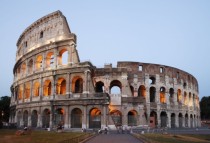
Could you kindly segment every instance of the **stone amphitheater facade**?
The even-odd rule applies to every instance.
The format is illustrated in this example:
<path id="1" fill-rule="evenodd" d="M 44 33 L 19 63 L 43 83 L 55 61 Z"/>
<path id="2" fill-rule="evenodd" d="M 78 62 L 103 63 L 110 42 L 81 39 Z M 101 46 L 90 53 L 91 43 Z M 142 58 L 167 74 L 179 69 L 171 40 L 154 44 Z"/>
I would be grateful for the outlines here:
<path id="1" fill-rule="evenodd" d="M 11 110 L 10 123 L 16 123 L 18 127 L 28 126 L 36 128 L 52 128 L 59 124 L 63 124 L 65 128 L 102 128 L 106 127 L 113 128 L 124 125 L 126 127 L 135 126 L 164 127 L 175 128 L 200 127 L 200 116 L 198 82 L 194 76 L 182 70 L 176 68 L 163 65 L 137 62 L 118 62 L 116 67 L 112 67 L 112 64 L 107 64 L 102 68 L 97 68 L 90 62 L 80 62 L 77 47 L 77 36 L 71 32 L 65 17 L 60 11 L 56 11 L 39 19 L 27 28 L 20 36 L 17 42 L 17 47 L 16 62 L 13 69 L 14 77 L 14 81 L 11 87 L 12 96 L 11 97 Z"/>

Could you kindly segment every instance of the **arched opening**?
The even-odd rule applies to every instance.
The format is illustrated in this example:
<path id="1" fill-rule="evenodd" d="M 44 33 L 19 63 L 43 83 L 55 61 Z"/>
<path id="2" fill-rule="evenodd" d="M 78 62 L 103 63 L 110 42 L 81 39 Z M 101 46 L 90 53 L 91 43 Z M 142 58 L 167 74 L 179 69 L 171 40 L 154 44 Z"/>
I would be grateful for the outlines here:
<path id="1" fill-rule="evenodd" d="M 42 30 L 40 33 L 40 38 L 39 36 L 40 40 L 42 37 L 43 39 L 44 33 Z"/>
<path id="2" fill-rule="evenodd" d="M 21 122 L 22 116 L 20 110 L 17 115 L 17 126 L 20 127 L 21 126 Z"/>
<path id="3" fill-rule="evenodd" d="M 50 80 L 46 80 L 44 81 L 43 94 L 44 96 L 48 96 L 51 95 L 52 85 L 51 86 L 51 81 Z"/>
<path id="4" fill-rule="evenodd" d="M 150 126 L 151 128 L 155 128 L 157 125 L 157 113 L 154 111 L 153 110 L 150 114 Z"/>
<path id="5" fill-rule="evenodd" d="M 30 90 L 31 86 L 29 82 L 28 82 L 26 83 L 25 84 L 25 96 L 24 94 L 25 98 L 25 99 L 29 99 L 30 97 Z"/>
<path id="6" fill-rule="evenodd" d="M 190 91 L 189 94 L 189 99 L 188 103 L 189 101 L 188 105 L 191 106 L 192 106 L 192 96 Z"/>
<path id="7" fill-rule="evenodd" d="M 104 83 L 100 81 L 96 83 L 96 87 L 95 88 L 96 92 L 101 93 L 104 91 Z"/>
<path id="8" fill-rule="evenodd" d="M 161 112 L 160 116 L 161 120 L 161 127 L 167 127 L 167 116 L 166 112 Z"/>
<path id="9" fill-rule="evenodd" d="M 144 85 L 141 85 L 138 90 L 138 95 L 139 97 L 143 97 L 146 98 L 146 89 Z"/>
<path id="10" fill-rule="evenodd" d="M 83 82 L 82 78 L 78 78 L 75 82 L 75 93 L 82 93 L 83 91 Z"/>
<path id="11" fill-rule="evenodd" d="M 23 123 L 24 127 L 27 127 L 28 125 L 28 112 L 29 111 L 25 110 L 23 116 Z"/>
<path id="12" fill-rule="evenodd" d="M 185 127 L 188 127 L 188 114 L 186 112 L 185 117 Z"/>
<path id="13" fill-rule="evenodd" d="M 179 128 L 182 128 L 183 126 L 183 117 L 181 113 L 179 113 Z"/>
<path id="14" fill-rule="evenodd" d="M 58 64 L 61 65 L 67 65 L 68 63 L 68 53 L 67 49 L 62 49 L 59 53 L 58 60 Z"/>
<path id="15" fill-rule="evenodd" d="M 31 59 L 28 63 L 28 73 L 31 74 L 33 73 L 33 60 Z"/>
<path id="16" fill-rule="evenodd" d="M 83 79 L 79 76 L 77 76 L 73 78 L 72 83 L 72 92 L 75 93 L 82 93 L 83 91 Z"/>
<path id="17" fill-rule="evenodd" d="M 156 88 L 154 87 L 150 87 L 150 102 L 155 102 Z"/>
<path id="18" fill-rule="evenodd" d="M 37 55 L 36 61 L 36 65 L 35 63 L 36 70 L 40 70 L 42 67 L 42 63 L 43 59 L 41 55 L 39 55 L 38 57 Z"/>
<path id="19" fill-rule="evenodd" d="M 20 85 L 18 89 L 18 98 L 20 101 L 23 97 L 23 85 Z"/>
<path id="20" fill-rule="evenodd" d="M 149 84 L 155 84 L 156 82 L 156 81 L 155 77 L 151 76 L 149 79 Z"/>
<path id="21" fill-rule="evenodd" d="M 177 91 L 177 102 L 180 103 L 181 103 L 182 99 L 181 90 L 179 88 Z"/>
<path id="22" fill-rule="evenodd" d="M 194 127 L 193 124 L 194 123 L 193 120 L 193 115 L 191 113 L 190 118 L 190 127 L 193 128 Z"/>
<path id="23" fill-rule="evenodd" d="M 130 86 L 130 91 L 131 89 L 132 96 L 134 96 L 134 90 L 133 86 Z"/>
<path id="24" fill-rule="evenodd" d="M 122 90 L 122 85 L 120 81 L 117 80 L 113 80 L 110 84 L 110 88 L 111 94 L 117 94 L 121 95 L 121 90 L 122 92 L 121 88 Z"/>
<path id="25" fill-rule="evenodd" d="M 130 111 L 128 113 L 128 126 L 137 126 L 137 112 L 134 110 Z"/>
<path id="26" fill-rule="evenodd" d="M 58 108 L 57 110 L 56 108 L 55 115 L 55 125 L 64 125 L 64 109 L 62 108 Z"/>
<path id="27" fill-rule="evenodd" d="M 22 74 L 25 75 L 26 73 L 26 63 L 24 62 L 21 67 Z"/>
<path id="28" fill-rule="evenodd" d="M 20 77 L 21 66 L 20 68 L 20 65 L 17 69 L 16 73 L 18 78 Z"/>
<path id="29" fill-rule="evenodd" d="M 82 128 L 82 111 L 78 108 L 76 108 L 72 110 L 71 115 L 71 127 L 74 128 Z"/>
<path id="30" fill-rule="evenodd" d="M 41 94 L 39 92 L 40 90 L 40 83 L 39 82 L 35 82 L 34 85 L 34 96 L 37 97 Z"/>
<path id="31" fill-rule="evenodd" d="M 32 111 L 31 120 L 31 126 L 33 127 L 37 127 L 38 117 L 38 112 L 35 110 Z"/>
<path id="32" fill-rule="evenodd" d="M 56 94 L 61 95 L 65 95 L 66 93 L 66 80 L 63 78 L 59 78 L 57 81 L 56 90 Z"/>
<path id="33" fill-rule="evenodd" d="M 175 128 L 176 127 L 175 124 L 175 113 L 172 113 L 171 116 L 171 128 Z"/>
<path id="34" fill-rule="evenodd" d="M 160 89 L 160 102 L 162 103 L 166 103 L 165 93 L 165 89 L 166 88 L 162 87 Z"/>
<path id="35" fill-rule="evenodd" d="M 50 122 L 50 110 L 49 109 L 45 109 L 43 112 L 42 119 L 42 127 L 45 128 L 49 128 Z"/>
<path id="36" fill-rule="evenodd" d="M 169 90 L 169 99 L 170 103 L 174 103 L 174 90 L 175 89 L 171 88 Z"/>
<path id="37" fill-rule="evenodd" d="M 90 110 L 89 115 L 89 128 L 101 128 L 101 112 L 98 108 L 94 108 Z"/>
<path id="38" fill-rule="evenodd" d="M 112 110 L 110 113 L 111 119 L 112 117 L 113 123 L 117 126 L 121 126 L 122 124 L 122 113 L 118 110 Z"/>
<path id="39" fill-rule="evenodd" d="M 54 53 L 53 52 L 49 52 L 46 57 L 46 68 L 53 68 L 54 64 Z"/>

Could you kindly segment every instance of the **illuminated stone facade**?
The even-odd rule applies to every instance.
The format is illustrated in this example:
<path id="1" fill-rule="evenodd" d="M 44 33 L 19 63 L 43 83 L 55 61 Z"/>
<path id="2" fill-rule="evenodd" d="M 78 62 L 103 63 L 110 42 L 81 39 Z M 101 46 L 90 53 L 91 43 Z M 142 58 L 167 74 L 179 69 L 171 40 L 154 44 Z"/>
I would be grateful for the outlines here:
<path id="1" fill-rule="evenodd" d="M 107 126 L 111 129 L 121 125 L 128 126 L 141 126 L 178 128 L 185 127 L 200 127 L 200 115 L 198 89 L 198 82 L 192 75 L 179 69 L 163 65 L 135 62 L 118 62 L 117 67 L 112 67 L 111 63 L 102 68 L 97 68 L 89 62 L 80 62 L 76 46 L 76 35 L 71 32 L 65 17 L 60 11 L 57 11 L 41 18 L 28 27 L 21 35 L 17 43 L 17 49 L 16 62 L 14 66 L 14 81 L 11 87 L 12 94 L 11 101 L 11 110 L 10 123 L 17 123 L 17 127 L 30 126 L 36 128 L 44 128 L 53 127 L 60 123 L 62 123 L 66 129 L 73 128 L 103 128 Z"/>

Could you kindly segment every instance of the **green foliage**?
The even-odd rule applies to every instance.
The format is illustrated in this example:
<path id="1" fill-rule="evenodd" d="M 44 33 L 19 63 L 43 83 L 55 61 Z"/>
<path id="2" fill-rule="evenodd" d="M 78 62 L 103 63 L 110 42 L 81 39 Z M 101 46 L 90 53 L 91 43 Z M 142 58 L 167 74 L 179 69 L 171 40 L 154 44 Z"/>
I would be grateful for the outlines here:
<path id="1" fill-rule="evenodd" d="M 4 97 L 0 97 L 0 121 L 7 122 L 9 121 L 10 107 L 10 97 L 8 96 L 2 96 Z"/>
<path id="2" fill-rule="evenodd" d="M 201 117 L 201 119 L 206 120 L 206 119 L 209 120 L 210 118 L 210 96 L 206 97 L 203 97 L 200 102 Z"/>

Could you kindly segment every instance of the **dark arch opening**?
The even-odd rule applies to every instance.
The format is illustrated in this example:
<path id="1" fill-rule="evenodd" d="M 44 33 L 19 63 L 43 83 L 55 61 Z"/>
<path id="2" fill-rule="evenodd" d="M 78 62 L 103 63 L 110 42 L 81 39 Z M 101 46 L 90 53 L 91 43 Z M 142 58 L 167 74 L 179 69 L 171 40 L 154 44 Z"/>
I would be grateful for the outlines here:
<path id="1" fill-rule="evenodd" d="M 98 108 L 94 108 L 90 110 L 89 115 L 89 128 L 101 128 L 101 112 Z"/>
<path id="2" fill-rule="evenodd" d="M 72 110 L 71 115 L 71 127 L 74 128 L 82 128 L 82 111 L 78 108 L 76 108 Z"/>
<path id="3" fill-rule="evenodd" d="M 150 102 L 155 102 L 156 88 L 154 87 L 150 87 Z"/>
<path id="4" fill-rule="evenodd" d="M 96 89 L 95 87 L 96 91 L 96 92 L 101 93 L 104 91 L 104 83 L 100 81 L 96 83 Z"/>

